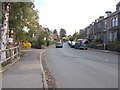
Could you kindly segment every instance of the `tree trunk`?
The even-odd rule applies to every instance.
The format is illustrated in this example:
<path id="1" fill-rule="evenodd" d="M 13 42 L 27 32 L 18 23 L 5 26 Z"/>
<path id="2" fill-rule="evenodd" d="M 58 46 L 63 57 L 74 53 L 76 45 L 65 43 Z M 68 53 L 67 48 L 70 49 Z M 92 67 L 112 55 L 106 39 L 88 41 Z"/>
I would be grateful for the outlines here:
<path id="1" fill-rule="evenodd" d="M 9 32 L 8 34 L 9 31 L 8 28 L 9 30 L 8 25 L 9 11 L 9 4 L 5 5 L 4 3 L 3 5 L 3 12 L 4 10 L 3 17 L 3 30 L 1 32 L 1 50 L 5 50 L 6 48 L 7 43 L 8 39 Z M 1 58 L 2 60 L 6 59 L 6 52 L 2 52 L 1 54 Z"/>

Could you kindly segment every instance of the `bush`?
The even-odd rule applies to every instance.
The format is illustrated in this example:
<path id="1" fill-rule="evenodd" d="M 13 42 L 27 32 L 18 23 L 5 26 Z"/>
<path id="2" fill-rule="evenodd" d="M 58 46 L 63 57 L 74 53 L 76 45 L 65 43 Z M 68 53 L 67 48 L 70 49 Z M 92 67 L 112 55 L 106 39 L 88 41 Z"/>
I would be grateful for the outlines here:
<path id="1" fill-rule="evenodd" d="M 120 50 L 120 41 L 112 41 L 108 43 L 107 48 L 107 49 L 112 51 L 116 51 L 120 52 L 119 48 Z"/>
<path id="2" fill-rule="evenodd" d="M 104 49 L 104 44 L 103 43 L 96 40 L 93 40 L 89 45 L 90 48 L 100 49 L 104 50 L 103 49 L 112 51 L 116 51 L 120 52 L 120 41 L 115 41 L 109 42 L 105 44 L 105 48 Z"/>
<path id="3" fill-rule="evenodd" d="M 47 31 L 39 31 L 37 36 L 37 40 L 36 40 L 31 43 L 33 43 L 32 47 L 38 48 L 42 48 L 43 47 L 49 46 L 49 32 Z M 45 38 L 46 38 L 46 39 L 45 40 Z"/>
<path id="4" fill-rule="evenodd" d="M 98 40 L 93 40 L 88 44 L 93 47 L 94 46 L 101 46 L 102 45 L 102 41 Z"/>
<path id="5" fill-rule="evenodd" d="M 107 44 L 112 45 L 116 45 L 120 46 L 120 41 L 111 41 Z"/>
<path id="6" fill-rule="evenodd" d="M 58 42 L 56 41 L 49 41 L 49 45 L 56 44 Z"/>
<path id="7" fill-rule="evenodd" d="M 107 50 L 114 51 L 116 51 L 120 52 L 120 46 L 116 45 L 108 45 L 107 48 Z"/>

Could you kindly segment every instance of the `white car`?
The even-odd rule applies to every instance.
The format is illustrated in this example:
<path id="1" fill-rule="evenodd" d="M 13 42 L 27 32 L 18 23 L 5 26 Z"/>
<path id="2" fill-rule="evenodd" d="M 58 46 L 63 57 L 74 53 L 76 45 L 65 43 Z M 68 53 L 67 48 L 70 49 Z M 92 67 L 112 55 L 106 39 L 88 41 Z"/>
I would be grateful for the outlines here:
<path id="1" fill-rule="evenodd" d="M 72 48 L 74 48 L 76 42 L 72 42 L 70 46 Z"/>
<path id="2" fill-rule="evenodd" d="M 70 46 L 71 45 L 71 41 L 68 41 L 68 45 Z"/>

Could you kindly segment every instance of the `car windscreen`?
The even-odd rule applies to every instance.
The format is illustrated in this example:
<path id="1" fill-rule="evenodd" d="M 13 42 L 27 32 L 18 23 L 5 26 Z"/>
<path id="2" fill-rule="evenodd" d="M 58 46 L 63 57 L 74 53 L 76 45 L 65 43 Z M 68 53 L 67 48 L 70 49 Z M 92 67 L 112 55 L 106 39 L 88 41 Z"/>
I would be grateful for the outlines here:
<path id="1" fill-rule="evenodd" d="M 72 44 L 75 44 L 77 42 L 72 42 Z"/>
<path id="2" fill-rule="evenodd" d="M 61 43 L 56 43 L 56 45 L 61 45 Z"/>
<path id="3" fill-rule="evenodd" d="M 88 41 L 83 41 L 83 44 L 88 44 Z"/>
<path id="4" fill-rule="evenodd" d="M 82 42 L 82 40 L 79 40 L 80 45 Z"/>

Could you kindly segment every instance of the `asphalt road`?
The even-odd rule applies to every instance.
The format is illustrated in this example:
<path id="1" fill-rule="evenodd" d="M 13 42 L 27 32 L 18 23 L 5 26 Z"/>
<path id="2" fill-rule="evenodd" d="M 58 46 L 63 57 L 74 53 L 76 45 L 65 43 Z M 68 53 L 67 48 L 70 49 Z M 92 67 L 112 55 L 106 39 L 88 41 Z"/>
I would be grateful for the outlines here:
<path id="1" fill-rule="evenodd" d="M 65 43 L 63 48 L 58 48 L 52 47 L 47 50 L 45 56 L 46 54 L 46 62 L 56 81 L 57 87 L 60 88 L 118 88 L 118 56 L 113 54 L 100 52 L 96 51 L 88 50 L 79 50 L 72 48 L 71 48 L 66 44 Z"/>
<path id="2" fill-rule="evenodd" d="M 39 55 L 41 51 L 40 49 L 27 49 L 29 50 L 24 50 L 24 55 L 20 58 L 19 62 L 18 62 L 14 65 L 13 66 L 13 67 L 5 72 L 2 78 L 2 88 L 43 88 L 42 76 L 41 75 L 41 70 Z"/>

